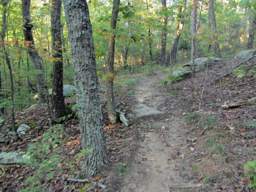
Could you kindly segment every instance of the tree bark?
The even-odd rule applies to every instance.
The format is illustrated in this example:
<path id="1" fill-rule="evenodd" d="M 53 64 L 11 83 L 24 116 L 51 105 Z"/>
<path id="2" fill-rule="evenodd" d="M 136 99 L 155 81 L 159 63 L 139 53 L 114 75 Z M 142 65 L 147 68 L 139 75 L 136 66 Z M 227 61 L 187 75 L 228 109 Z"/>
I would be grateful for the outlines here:
<path id="1" fill-rule="evenodd" d="M 53 118 L 56 119 L 64 115 L 65 113 L 65 108 L 63 92 L 63 64 L 62 43 L 62 36 L 61 15 L 61 0 L 52 0 L 51 15 L 51 29 L 52 41 L 52 45 L 53 71 L 52 100 Z"/>
<path id="2" fill-rule="evenodd" d="M 194 62 L 194 60 L 197 56 L 197 42 L 196 38 L 197 32 L 197 14 L 198 4 L 198 0 L 192 0 L 192 4 L 191 21 L 191 61 Z"/>
<path id="3" fill-rule="evenodd" d="M 108 117 L 110 121 L 112 124 L 116 123 L 117 119 L 117 114 L 115 108 L 114 86 L 114 79 L 115 73 L 114 69 L 115 49 L 115 40 L 116 36 L 115 32 L 117 24 L 118 15 L 119 11 L 120 0 L 113 0 L 112 18 L 111 21 L 111 31 L 112 29 L 111 35 L 109 41 L 108 51 L 107 60 L 108 77 L 107 78 L 107 98 L 108 102 L 107 103 Z"/>
<path id="4" fill-rule="evenodd" d="M 11 99 L 12 105 L 11 110 L 12 128 L 12 130 L 16 131 L 15 130 L 15 95 L 14 80 L 12 66 L 9 53 L 6 46 L 5 41 L 5 39 L 7 31 L 7 10 L 9 2 L 9 0 L 2 0 L 3 11 L 2 20 L 2 28 L 1 35 L 2 45 L 5 61 L 7 65 L 9 73 L 11 88 Z"/>
<path id="5" fill-rule="evenodd" d="M 168 23 L 167 8 L 167 4 L 166 0 L 161 0 L 162 6 L 162 10 L 164 15 L 163 20 L 163 26 L 161 36 L 161 46 L 160 59 L 160 63 L 164 65 L 167 64 L 166 61 L 166 53 L 167 37 L 167 27 Z"/>
<path id="6" fill-rule="evenodd" d="M 79 106 L 79 112 L 78 110 L 81 133 L 81 143 L 83 148 L 89 150 L 89 154 L 86 155 L 86 163 L 81 167 L 86 168 L 84 173 L 88 176 L 94 175 L 99 171 L 106 161 L 106 156 L 105 141 L 103 133 L 103 119 L 99 93 L 99 85 L 96 70 L 96 61 L 94 45 L 93 43 L 92 28 L 90 20 L 88 6 L 86 0 L 64 0 L 64 4 L 65 14 L 67 22 L 72 55 L 72 59 L 75 69 L 75 83 L 77 90 L 77 102 Z"/>
<path id="7" fill-rule="evenodd" d="M 253 49 L 254 45 L 255 32 L 256 28 L 256 15 L 254 14 L 252 14 L 249 18 L 250 25 L 249 26 L 249 34 L 248 38 L 247 47 L 249 49 Z"/>
<path id="8" fill-rule="evenodd" d="M 221 54 L 218 40 L 218 36 L 216 20 L 215 11 L 215 0 L 209 0 L 208 5 L 208 18 L 209 24 L 211 31 L 210 42 L 211 42 L 209 47 L 213 47 L 214 54 L 219 57 L 221 57 Z"/>
<path id="9" fill-rule="evenodd" d="M 37 74 L 36 73 L 37 83 L 37 90 L 39 95 L 39 99 L 40 103 L 45 103 L 49 104 L 48 93 L 48 91 L 44 74 L 43 63 L 42 59 L 39 55 L 35 47 L 35 46 L 32 29 L 33 27 L 31 20 L 30 10 L 31 0 L 22 0 L 22 4 L 23 24 L 23 30 L 26 47 L 27 47 L 29 56 L 36 70 Z"/>

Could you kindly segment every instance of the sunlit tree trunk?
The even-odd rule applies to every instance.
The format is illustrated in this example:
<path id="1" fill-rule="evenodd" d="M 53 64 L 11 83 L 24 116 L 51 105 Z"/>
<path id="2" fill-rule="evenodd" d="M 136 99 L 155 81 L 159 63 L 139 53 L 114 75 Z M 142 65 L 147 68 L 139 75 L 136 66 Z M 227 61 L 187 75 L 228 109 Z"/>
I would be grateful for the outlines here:
<path id="1" fill-rule="evenodd" d="M 39 99 L 41 103 L 49 103 L 47 86 L 44 74 L 43 63 L 42 59 L 39 55 L 35 47 L 34 39 L 32 30 L 33 26 L 31 19 L 30 10 L 31 0 L 22 0 L 22 4 L 23 22 L 23 34 L 24 32 L 25 43 L 28 49 L 28 53 L 31 60 L 36 70 L 37 86 L 37 90 L 39 94 Z"/>
<path id="2" fill-rule="evenodd" d="M 209 0 L 208 5 L 208 18 L 209 24 L 211 31 L 210 41 L 212 42 L 210 44 L 213 48 L 214 54 L 219 57 L 221 57 L 221 54 L 218 39 L 217 26 L 216 22 L 215 9 L 215 0 Z"/>
<path id="3" fill-rule="evenodd" d="M 11 99 L 12 105 L 11 110 L 12 128 L 14 131 L 15 129 L 15 99 L 14 97 L 15 93 L 14 86 L 14 82 L 12 66 L 10 56 L 8 51 L 6 45 L 5 39 L 7 31 L 7 10 L 9 2 L 9 0 L 3 0 L 1 1 L 3 9 L 2 20 L 2 28 L 1 35 L 2 45 L 5 61 L 7 65 L 9 73 L 10 80 L 11 94 Z"/>
<path id="4" fill-rule="evenodd" d="M 252 49 L 254 46 L 254 42 L 256 27 L 256 15 L 252 14 L 249 18 L 250 25 L 249 26 L 249 30 L 247 46 L 248 49 Z"/>
<path id="5" fill-rule="evenodd" d="M 53 118 L 55 119 L 60 117 L 64 115 L 65 113 L 65 108 L 63 92 L 63 66 L 62 45 L 62 39 L 61 12 L 61 0 L 52 0 L 51 15 L 51 24 L 52 46 L 53 68 L 53 77 L 52 100 Z"/>
<path id="6" fill-rule="evenodd" d="M 79 108 L 78 112 L 81 132 L 82 146 L 85 149 L 89 150 L 89 152 L 86 156 L 86 162 L 83 167 L 87 176 L 95 175 L 103 166 L 106 160 L 105 142 L 103 132 L 103 119 L 99 93 L 99 85 L 96 70 L 96 61 L 94 45 L 93 43 L 92 28 L 90 20 L 88 6 L 86 0 L 64 0 L 64 4 L 65 14 L 67 22 L 72 54 L 72 59 L 75 69 L 75 83 L 77 90 L 77 101 Z"/>
<path id="7" fill-rule="evenodd" d="M 197 56 L 197 42 L 196 38 L 197 34 L 197 14 L 198 4 L 198 0 L 192 0 L 192 4 L 191 21 L 191 59 L 194 63 L 194 60 Z"/>
<path id="8" fill-rule="evenodd" d="M 119 10 L 120 0 L 113 0 L 112 16 L 111 21 L 111 35 L 109 41 L 108 51 L 107 60 L 107 67 L 108 71 L 107 78 L 107 105 L 108 115 L 109 119 L 112 124 L 116 123 L 117 119 L 117 114 L 115 109 L 115 105 L 114 88 L 114 78 L 115 74 L 114 67 L 115 53 L 115 49 L 116 29 L 118 16 Z"/>
<path id="9" fill-rule="evenodd" d="M 161 0 L 162 6 L 162 10 L 164 15 L 163 20 L 163 26 L 161 36 L 161 46 L 160 59 L 160 63 L 162 64 L 166 64 L 166 53 L 167 37 L 167 26 L 168 22 L 167 9 L 167 4 L 166 0 Z"/>

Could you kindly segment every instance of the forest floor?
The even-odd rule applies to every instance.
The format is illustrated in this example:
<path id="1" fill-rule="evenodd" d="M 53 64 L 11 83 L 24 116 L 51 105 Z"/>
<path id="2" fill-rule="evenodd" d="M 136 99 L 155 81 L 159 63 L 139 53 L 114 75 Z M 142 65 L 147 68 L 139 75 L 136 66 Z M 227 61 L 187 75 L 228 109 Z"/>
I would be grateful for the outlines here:
<path id="1" fill-rule="evenodd" d="M 132 106 L 132 110 L 136 117 L 134 124 L 130 129 L 136 129 L 138 136 L 135 150 L 132 154 L 132 158 L 127 163 L 126 172 L 123 177 L 119 188 L 110 191 L 133 192 L 151 192 L 159 191 L 182 192 L 191 191 L 195 192 L 199 191 L 210 192 L 224 191 L 237 192 L 247 192 L 255 190 L 249 188 L 249 180 L 244 170 L 244 166 L 247 161 L 255 160 L 256 152 L 256 111 L 254 105 L 243 105 L 238 107 L 227 109 L 223 109 L 223 104 L 234 103 L 248 100 L 256 96 L 255 90 L 256 80 L 254 75 L 248 71 L 251 71 L 256 62 L 256 58 L 244 63 L 242 69 L 246 68 L 244 75 L 240 77 L 234 73 L 230 73 L 230 69 L 232 65 L 236 68 L 239 61 L 235 59 L 225 61 L 221 61 L 210 67 L 206 70 L 195 74 L 191 77 L 176 83 L 168 83 L 168 73 L 164 70 L 158 70 L 147 76 L 142 76 L 134 88 L 134 102 Z"/>
<path id="2" fill-rule="evenodd" d="M 127 72 L 120 74 L 117 80 L 118 98 L 120 102 L 120 107 L 127 113 L 131 123 L 127 128 L 123 124 L 109 125 L 106 120 L 105 132 L 107 137 L 107 145 L 110 163 L 103 173 L 93 178 L 88 182 L 69 182 L 71 178 L 79 177 L 79 164 L 81 160 L 79 130 L 76 118 L 68 118 L 64 123 L 65 133 L 52 131 L 47 124 L 46 110 L 36 107 L 28 109 L 18 114 L 18 123 L 27 123 L 35 126 L 24 139 L 14 138 L 4 145 L 0 145 L 0 151 L 25 151 L 30 150 L 40 164 L 36 164 L 31 167 L 22 165 L 0 166 L 0 191 L 16 192 L 26 188 L 22 191 L 38 191 L 42 190 L 60 192 L 78 191 L 139 192 L 250 192 L 254 191 L 248 187 L 249 179 L 244 170 L 244 165 L 247 161 L 255 160 L 256 152 L 256 114 L 255 105 L 244 105 L 226 110 L 222 106 L 256 97 L 256 79 L 252 67 L 256 62 L 255 58 L 243 64 L 243 77 L 230 73 L 222 77 L 221 75 L 230 69 L 235 60 L 221 61 L 194 75 L 176 83 L 170 83 L 168 79 L 170 68 L 149 66 L 149 70 L 145 73 L 145 68 L 131 74 Z"/>

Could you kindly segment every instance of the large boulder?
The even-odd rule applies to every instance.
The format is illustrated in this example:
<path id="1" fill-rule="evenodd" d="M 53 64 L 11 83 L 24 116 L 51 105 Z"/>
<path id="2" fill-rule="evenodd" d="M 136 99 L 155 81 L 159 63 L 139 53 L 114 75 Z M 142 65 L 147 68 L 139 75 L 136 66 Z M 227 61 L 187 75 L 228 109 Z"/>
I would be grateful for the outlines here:
<path id="1" fill-rule="evenodd" d="M 216 63 L 222 60 L 220 58 L 208 57 L 199 57 L 201 58 L 196 58 L 193 63 L 191 60 L 190 62 L 185 64 L 184 66 L 187 67 L 189 67 L 196 72 L 203 70 L 207 67 Z"/>
<path id="2" fill-rule="evenodd" d="M 243 61 L 243 60 L 245 61 L 251 58 L 255 55 L 256 55 L 256 49 L 251 49 L 247 50 L 243 50 L 236 54 L 235 59 L 238 59 Z"/>
<path id="3" fill-rule="evenodd" d="M 21 138 L 25 136 L 31 128 L 29 128 L 31 127 L 26 124 L 22 124 L 18 127 L 17 132 L 18 136 Z"/>
<path id="4" fill-rule="evenodd" d="M 182 80 L 184 78 L 192 73 L 191 69 L 189 67 L 183 66 L 179 66 L 181 67 L 178 67 L 172 70 L 171 75 L 170 73 L 169 79 L 173 82 Z"/>
<path id="5" fill-rule="evenodd" d="M 24 153 L 14 152 L 0 152 L 0 165 L 4 165 L 21 164 L 26 164 L 29 160 L 30 159 L 29 156 Z"/>

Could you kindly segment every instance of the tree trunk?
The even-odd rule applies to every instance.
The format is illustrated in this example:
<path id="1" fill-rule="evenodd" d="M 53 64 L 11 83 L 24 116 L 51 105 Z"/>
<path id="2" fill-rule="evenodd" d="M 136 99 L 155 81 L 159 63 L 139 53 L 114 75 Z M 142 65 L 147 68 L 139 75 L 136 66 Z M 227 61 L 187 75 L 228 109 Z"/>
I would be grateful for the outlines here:
<path id="1" fill-rule="evenodd" d="M 213 47 L 214 54 L 219 57 L 221 57 L 220 46 L 219 48 L 218 37 L 217 28 L 215 12 L 215 0 L 209 0 L 208 9 L 208 19 L 211 31 L 212 32 L 210 37 L 210 41 L 212 46 L 208 46 L 211 47 Z"/>
<path id="2" fill-rule="evenodd" d="M 184 22 L 185 13 L 187 5 L 187 0 L 184 0 L 184 4 L 183 6 L 179 6 L 179 8 L 178 13 L 179 11 L 177 24 L 176 31 L 176 36 L 174 40 L 170 54 L 167 59 L 167 64 L 169 64 L 171 65 L 176 63 L 177 61 L 177 57 L 179 42 L 184 26 L 185 20 Z"/>
<path id="3" fill-rule="evenodd" d="M 39 55 L 35 47 L 33 35 L 32 31 L 33 25 L 31 19 L 30 10 L 31 0 L 22 0 L 22 4 L 23 24 L 23 31 L 24 35 L 25 43 L 28 49 L 28 53 L 31 60 L 36 70 L 37 74 L 36 73 L 37 83 L 37 89 L 39 96 L 39 101 L 42 103 L 49 103 L 48 96 L 48 91 L 44 74 L 43 63 L 42 59 Z"/>
<path id="4" fill-rule="evenodd" d="M 127 69 L 128 67 L 128 60 L 129 46 L 129 42 L 125 47 L 123 51 L 123 63 L 124 69 Z"/>
<path id="5" fill-rule="evenodd" d="M 163 22 L 163 26 L 161 36 L 161 46 L 160 59 L 160 63 L 164 65 L 167 64 L 166 61 L 166 53 L 167 37 L 167 28 L 168 22 L 167 9 L 167 5 L 166 0 L 161 0 L 162 4 L 162 10 L 164 15 Z"/>
<path id="6" fill-rule="evenodd" d="M 10 0 L 4 0 L 3 2 L 2 0 L 3 11 L 2 20 L 2 24 L 1 39 L 3 43 L 2 44 L 5 61 L 7 65 L 9 73 L 11 88 L 11 99 L 12 105 L 11 110 L 12 128 L 12 130 L 16 131 L 15 130 L 15 100 L 14 96 L 15 94 L 14 83 L 13 72 L 11 63 L 10 56 L 7 49 L 5 42 L 5 40 L 7 29 L 7 9 L 9 1 Z"/>
<path id="7" fill-rule="evenodd" d="M 120 0 L 113 0 L 112 18 L 111 21 L 111 29 L 112 31 L 111 36 L 109 42 L 108 50 L 107 63 L 108 74 L 107 81 L 107 98 L 108 102 L 107 103 L 108 117 L 110 121 L 112 124 L 116 123 L 117 119 L 117 114 L 115 108 L 115 100 L 113 87 L 114 85 L 114 79 L 115 73 L 114 69 L 115 49 L 115 40 L 116 36 L 115 32 L 117 24 L 118 15 L 119 11 Z"/>
<path id="8" fill-rule="evenodd" d="M 51 17 L 51 27 L 52 43 L 53 71 L 53 79 L 52 100 L 53 118 L 56 119 L 64 115 L 65 113 L 65 108 L 63 92 L 63 66 L 62 45 L 62 39 L 61 34 L 62 36 L 61 15 L 61 0 L 52 0 Z"/>
<path id="9" fill-rule="evenodd" d="M 86 156 L 86 162 L 84 166 L 86 175 L 89 176 L 95 175 L 101 168 L 104 164 L 106 160 L 106 156 L 105 141 L 103 133 L 103 119 L 99 93 L 99 85 L 96 70 L 96 61 L 93 41 L 91 21 L 90 23 L 88 6 L 86 0 L 64 0 L 65 15 L 66 17 L 68 28 L 72 54 L 72 59 L 75 69 L 75 83 L 77 90 L 77 94 L 78 98 L 77 102 L 79 106 L 79 114 L 82 144 L 82 147 L 90 151 Z"/>
<path id="10" fill-rule="evenodd" d="M 148 32 L 148 48 L 150 60 L 153 61 L 154 58 L 153 58 L 152 43 L 153 45 L 152 35 L 151 28 L 149 25 Z M 146 0 L 146 3 L 148 14 L 150 14 L 149 11 L 149 4 L 148 0 Z"/>
<path id="11" fill-rule="evenodd" d="M 192 4 L 191 21 L 191 61 L 194 62 L 194 60 L 197 56 L 197 42 L 196 38 L 197 34 L 197 12 L 198 4 L 198 0 L 192 0 Z"/>
<path id="12" fill-rule="evenodd" d="M 251 15 L 249 21 L 250 19 L 249 23 L 250 22 L 249 30 L 249 34 L 248 38 L 247 47 L 249 49 L 253 49 L 254 45 L 254 39 L 256 27 L 256 15 Z"/>

